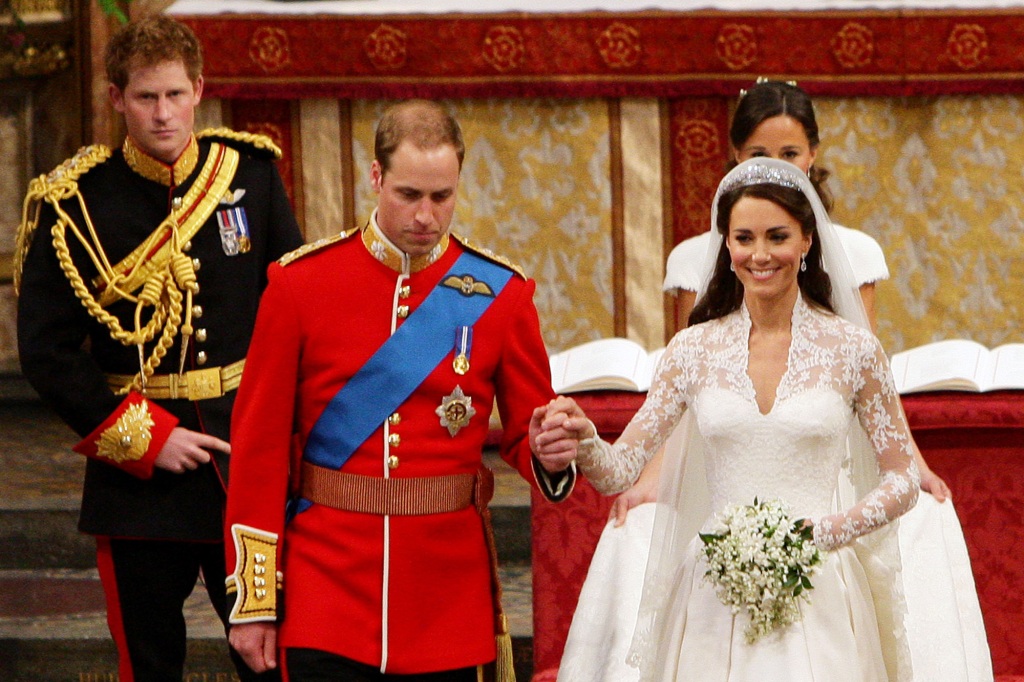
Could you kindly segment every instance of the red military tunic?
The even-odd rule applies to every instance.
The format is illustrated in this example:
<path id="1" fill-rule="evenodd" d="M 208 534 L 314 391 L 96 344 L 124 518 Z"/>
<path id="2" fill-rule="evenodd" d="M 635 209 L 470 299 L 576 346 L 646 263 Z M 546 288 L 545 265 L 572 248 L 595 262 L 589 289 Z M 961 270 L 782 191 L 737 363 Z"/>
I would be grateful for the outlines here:
<path id="1" fill-rule="evenodd" d="M 455 669 L 490 662 L 495 656 L 491 571 L 481 518 L 473 507 L 453 512 L 413 516 L 384 516 L 346 511 L 315 504 L 285 525 L 285 502 L 308 434 L 330 400 L 423 301 L 467 247 L 446 237 L 429 257 L 418 257 L 408 266 L 372 223 L 360 234 L 351 234 L 308 248 L 284 266 L 271 265 L 232 425 L 232 471 L 227 510 L 229 568 L 257 554 L 237 539 L 249 529 L 271 541 L 264 548 L 275 554 L 284 597 L 279 642 L 282 647 L 309 647 L 334 653 L 399 674 Z M 555 495 L 546 476 L 537 475 L 527 436 L 532 410 L 553 398 L 548 362 L 533 301 L 534 281 L 514 275 L 473 327 L 468 373 L 456 374 L 451 352 L 342 467 L 343 472 L 374 477 L 425 477 L 477 472 L 492 406 L 496 399 L 504 428 L 500 456 L 554 499 L 561 499 L 571 488 L 571 475 Z M 435 411 L 459 387 L 471 400 L 476 415 L 452 436 Z M 249 618 L 235 613 L 233 622 L 274 619 L 273 611 Z"/>

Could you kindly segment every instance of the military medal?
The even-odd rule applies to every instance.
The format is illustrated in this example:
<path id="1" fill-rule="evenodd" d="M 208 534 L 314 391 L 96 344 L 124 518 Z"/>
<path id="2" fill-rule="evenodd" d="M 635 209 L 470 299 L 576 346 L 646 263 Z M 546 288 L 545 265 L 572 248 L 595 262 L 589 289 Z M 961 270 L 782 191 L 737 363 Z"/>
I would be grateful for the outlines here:
<path id="1" fill-rule="evenodd" d="M 465 375 L 468 371 L 470 367 L 469 360 L 469 355 L 472 342 L 472 327 L 468 326 L 460 326 L 456 329 L 455 342 L 455 357 L 453 361 L 453 368 L 456 374 L 461 375 Z"/>
<path id="2" fill-rule="evenodd" d="M 244 207 L 233 207 L 225 210 L 218 211 L 216 215 L 223 249 L 226 255 L 231 256 L 247 252 L 251 249 L 250 231 Z"/>
<path id="3" fill-rule="evenodd" d="M 476 414 L 476 410 L 472 406 L 472 398 L 465 395 L 458 384 L 452 394 L 443 398 L 441 405 L 436 408 L 435 413 L 440 417 L 440 425 L 448 430 L 453 438 L 463 426 L 468 426 L 471 418 Z"/>

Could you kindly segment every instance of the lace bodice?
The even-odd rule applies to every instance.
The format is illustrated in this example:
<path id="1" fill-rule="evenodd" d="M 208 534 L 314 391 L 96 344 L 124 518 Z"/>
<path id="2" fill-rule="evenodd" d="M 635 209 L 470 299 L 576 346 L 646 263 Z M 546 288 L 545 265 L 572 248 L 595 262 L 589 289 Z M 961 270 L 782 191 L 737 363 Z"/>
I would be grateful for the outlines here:
<path id="1" fill-rule="evenodd" d="M 648 397 L 614 446 L 596 439 L 581 442 L 578 463 L 599 491 L 608 494 L 627 488 L 670 433 L 687 407 L 692 407 L 704 446 L 707 478 L 713 512 L 730 503 L 749 504 L 755 498 L 779 498 L 792 506 L 795 514 L 814 520 L 816 542 L 827 549 L 842 545 L 901 515 L 912 506 L 917 496 L 918 476 L 905 420 L 882 347 L 869 332 L 837 316 L 811 309 L 800 298 L 794 309 L 788 364 L 768 414 L 760 413 L 753 384 L 747 372 L 750 320 L 745 307 L 723 318 L 681 331 L 669 344 Z M 830 514 L 841 467 L 847 456 L 847 439 L 858 419 L 876 453 L 880 484 L 850 509 Z"/>

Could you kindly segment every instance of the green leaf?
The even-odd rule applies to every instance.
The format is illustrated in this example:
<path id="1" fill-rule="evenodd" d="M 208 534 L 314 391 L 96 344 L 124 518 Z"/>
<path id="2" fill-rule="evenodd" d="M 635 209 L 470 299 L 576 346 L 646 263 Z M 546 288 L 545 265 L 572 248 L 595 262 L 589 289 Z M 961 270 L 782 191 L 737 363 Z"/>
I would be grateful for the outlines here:
<path id="1" fill-rule="evenodd" d="M 128 23 L 128 18 L 122 10 L 118 1 L 119 0 L 96 0 L 100 8 L 106 15 L 115 17 L 116 19 L 122 23 Z"/>

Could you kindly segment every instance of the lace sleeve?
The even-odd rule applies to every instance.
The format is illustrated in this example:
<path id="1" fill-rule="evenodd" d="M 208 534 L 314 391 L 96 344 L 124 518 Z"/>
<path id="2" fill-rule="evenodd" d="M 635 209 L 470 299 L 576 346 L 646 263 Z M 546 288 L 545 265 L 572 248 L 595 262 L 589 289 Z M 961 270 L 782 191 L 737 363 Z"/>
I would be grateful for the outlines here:
<path id="1" fill-rule="evenodd" d="M 826 549 L 832 549 L 845 544 L 890 522 L 908 511 L 916 502 L 919 484 L 919 474 L 914 458 L 909 428 L 902 409 L 900 398 L 894 386 L 886 357 L 879 343 L 872 338 L 871 346 L 862 354 L 854 381 L 854 409 L 875 453 L 879 477 L 878 485 L 851 508 L 843 512 L 823 517 L 814 526 L 814 540 L 817 545 Z"/>
<path id="2" fill-rule="evenodd" d="M 685 344 L 680 338 L 686 334 L 678 334 L 669 344 L 659 364 L 646 399 L 613 446 L 599 437 L 582 440 L 576 457 L 582 472 L 599 492 L 608 495 L 623 491 L 637 480 L 644 466 L 668 437 L 680 418 L 685 408 L 686 367 L 690 364 L 683 360 Z"/>

